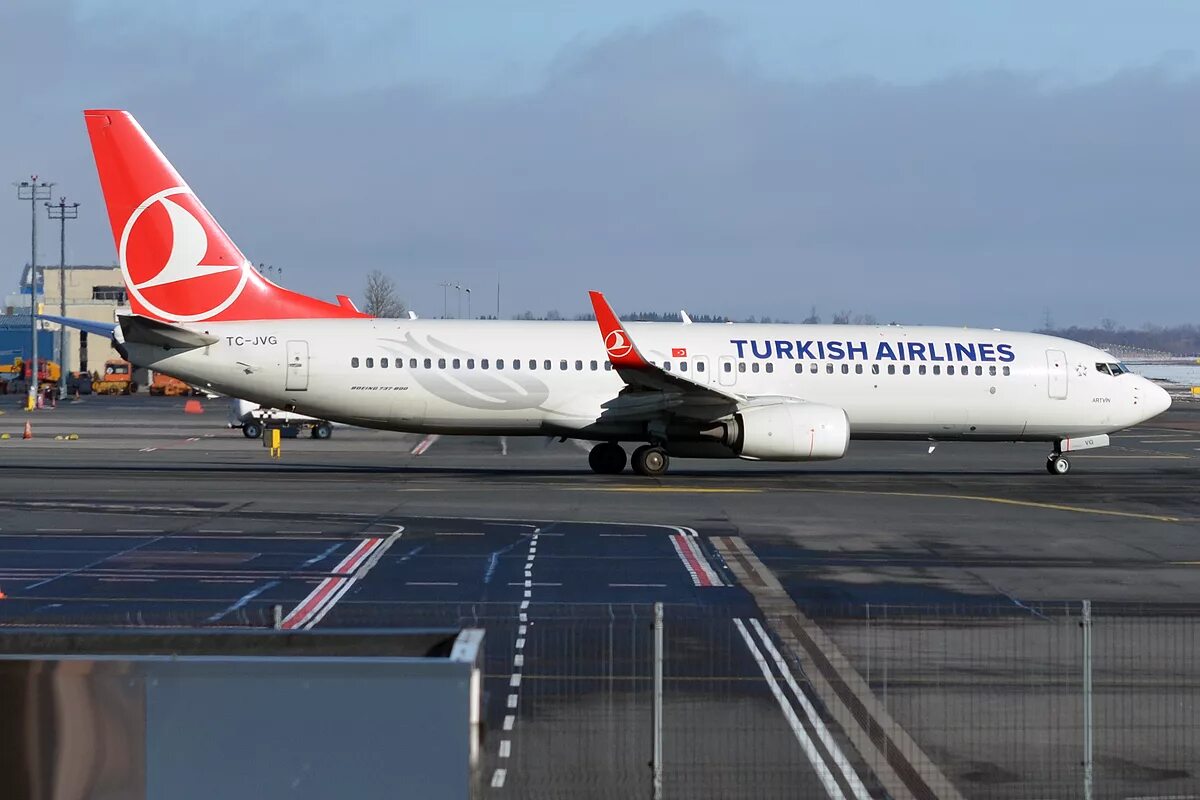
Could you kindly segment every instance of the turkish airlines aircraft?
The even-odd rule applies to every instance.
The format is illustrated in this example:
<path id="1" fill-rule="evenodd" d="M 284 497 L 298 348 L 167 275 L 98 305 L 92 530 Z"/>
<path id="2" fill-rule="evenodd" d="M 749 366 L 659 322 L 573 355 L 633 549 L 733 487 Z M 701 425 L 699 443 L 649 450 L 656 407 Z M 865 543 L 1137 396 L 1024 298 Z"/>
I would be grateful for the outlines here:
<path id="1" fill-rule="evenodd" d="M 1108 445 L 1108 434 L 1149 419 L 1169 408 L 1169 394 L 1093 347 L 1042 335 L 940 327 L 621 323 L 601 293 L 590 293 L 597 323 L 406 320 L 367 318 L 344 296 L 335 305 L 280 288 L 257 272 L 133 118 L 119 110 L 91 110 L 85 117 L 132 311 L 108 331 L 131 361 L 224 394 L 315 417 L 366 427 L 420 433 L 495 435 L 548 435 L 596 441 L 588 462 L 596 473 L 620 473 L 628 461 L 621 443 L 639 443 L 630 460 L 637 474 L 662 475 L 671 456 L 808 462 L 844 457 L 851 439 L 1043 441 L 1053 444 L 1046 468 L 1055 475 L 1069 471 L 1068 451 Z"/>

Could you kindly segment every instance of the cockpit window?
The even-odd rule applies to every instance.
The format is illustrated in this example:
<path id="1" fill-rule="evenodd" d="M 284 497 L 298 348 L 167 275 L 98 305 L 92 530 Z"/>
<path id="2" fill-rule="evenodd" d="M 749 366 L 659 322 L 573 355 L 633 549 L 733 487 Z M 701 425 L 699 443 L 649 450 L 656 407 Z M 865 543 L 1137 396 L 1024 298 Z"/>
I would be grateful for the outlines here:
<path id="1" fill-rule="evenodd" d="M 1111 374 L 1108 364 L 1104 363 L 1096 363 L 1095 368 L 1097 372 L 1105 374 Z"/>
<path id="2" fill-rule="evenodd" d="M 1130 372 L 1128 367 L 1121 363 L 1115 363 L 1110 362 L 1106 363 L 1096 363 L 1095 367 L 1097 372 L 1109 375 L 1116 376 Z"/>

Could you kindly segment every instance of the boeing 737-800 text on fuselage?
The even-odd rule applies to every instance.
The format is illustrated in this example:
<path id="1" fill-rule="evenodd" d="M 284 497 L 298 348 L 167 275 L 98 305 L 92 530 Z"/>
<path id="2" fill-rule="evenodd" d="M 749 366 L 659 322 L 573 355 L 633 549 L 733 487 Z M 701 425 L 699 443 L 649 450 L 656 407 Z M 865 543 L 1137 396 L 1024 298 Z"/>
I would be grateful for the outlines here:
<path id="1" fill-rule="evenodd" d="M 1067 451 L 1107 445 L 1108 434 L 1152 418 L 1171 404 L 1165 390 L 1128 371 L 1107 353 L 1079 343 L 1035 334 L 940 327 L 637 323 L 622 325 L 600 293 L 590 293 L 597 323 L 370 319 L 341 296 L 335 305 L 283 289 L 257 273 L 130 114 L 116 110 L 94 110 L 85 117 L 132 310 L 109 332 L 131 361 L 224 394 L 317 417 L 367 427 L 419 433 L 558 436 L 597 441 L 588 462 L 597 473 L 620 473 L 627 461 L 622 442 L 640 443 L 631 460 L 636 473 L 660 476 L 673 456 L 802 461 L 842 458 L 852 439 L 1039 441 L 1053 443 L 1047 467 L 1052 474 L 1068 472 Z"/>

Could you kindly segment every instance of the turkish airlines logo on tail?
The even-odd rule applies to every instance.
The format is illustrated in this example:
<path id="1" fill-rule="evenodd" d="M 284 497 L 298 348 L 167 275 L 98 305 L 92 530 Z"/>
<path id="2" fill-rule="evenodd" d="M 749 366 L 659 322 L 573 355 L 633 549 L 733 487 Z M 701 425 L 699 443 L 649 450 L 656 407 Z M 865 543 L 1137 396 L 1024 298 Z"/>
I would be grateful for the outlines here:
<path id="1" fill-rule="evenodd" d="M 621 329 L 615 329 L 608 333 L 605 338 L 605 343 L 606 349 L 610 357 L 615 358 L 622 358 L 628 355 L 632 350 L 632 344 Z"/>
<path id="2" fill-rule="evenodd" d="M 128 291 L 149 312 L 167 320 L 198 321 L 213 317 L 228 308 L 240 295 L 248 280 L 251 268 L 249 264 L 187 187 L 177 187 L 157 193 L 141 203 L 126 222 L 119 248 L 120 263 Z"/>

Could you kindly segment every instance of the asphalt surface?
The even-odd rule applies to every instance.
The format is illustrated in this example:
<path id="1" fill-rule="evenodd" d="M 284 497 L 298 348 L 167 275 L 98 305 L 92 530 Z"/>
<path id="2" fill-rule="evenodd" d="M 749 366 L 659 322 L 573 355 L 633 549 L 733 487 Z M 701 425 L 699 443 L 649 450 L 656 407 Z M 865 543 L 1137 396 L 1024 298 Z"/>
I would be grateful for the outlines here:
<path id="1" fill-rule="evenodd" d="M 663 479 L 592 475 L 582 446 L 543 439 L 433 438 L 338 428 L 332 440 L 284 439 L 281 459 L 224 426 L 225 403 L 204 400 L 205 414 L 185 414 L 180 398 L 94 398 L 27 415 L 7 402 L 0 410 L 0 522 L 0 623 L 270 625 L 277 616 L 293 627 L 477 625 L 487 629 L 486 725 L 481 793 L 518 796 L 631 796 L 648 790 L 652 603 L 666 602 L 665 780 L 676 796 L 857 796 L 852 772 L 870 795 L 898 794 L 871 768 L 812 677 L 814 667 L 778 624 L 769 585 L 820 626 L 927 760 L 967 797 L 1065 796 L 1079 787 L 1078 601 L 1090 600 L 1109 627 L 1099 628 L 1097 773 L 1116 796 L 1164 796 L 1197 790 L 1200 638 L 1188 618 L 1200 595 L 1199 406 L 1186 406 L 1114 439 L 1115 447 L 1075 455 L 1069 476 L 1046 475 L 1041 445 L 884 443 L 853 442 L 848 459 L 818 466 L 676 461 Z M 757 588 L 717 545 L 732 538 L 745 543 L 767 578 Z M 28 418 L 36 438 L 19 439 Z"/>

